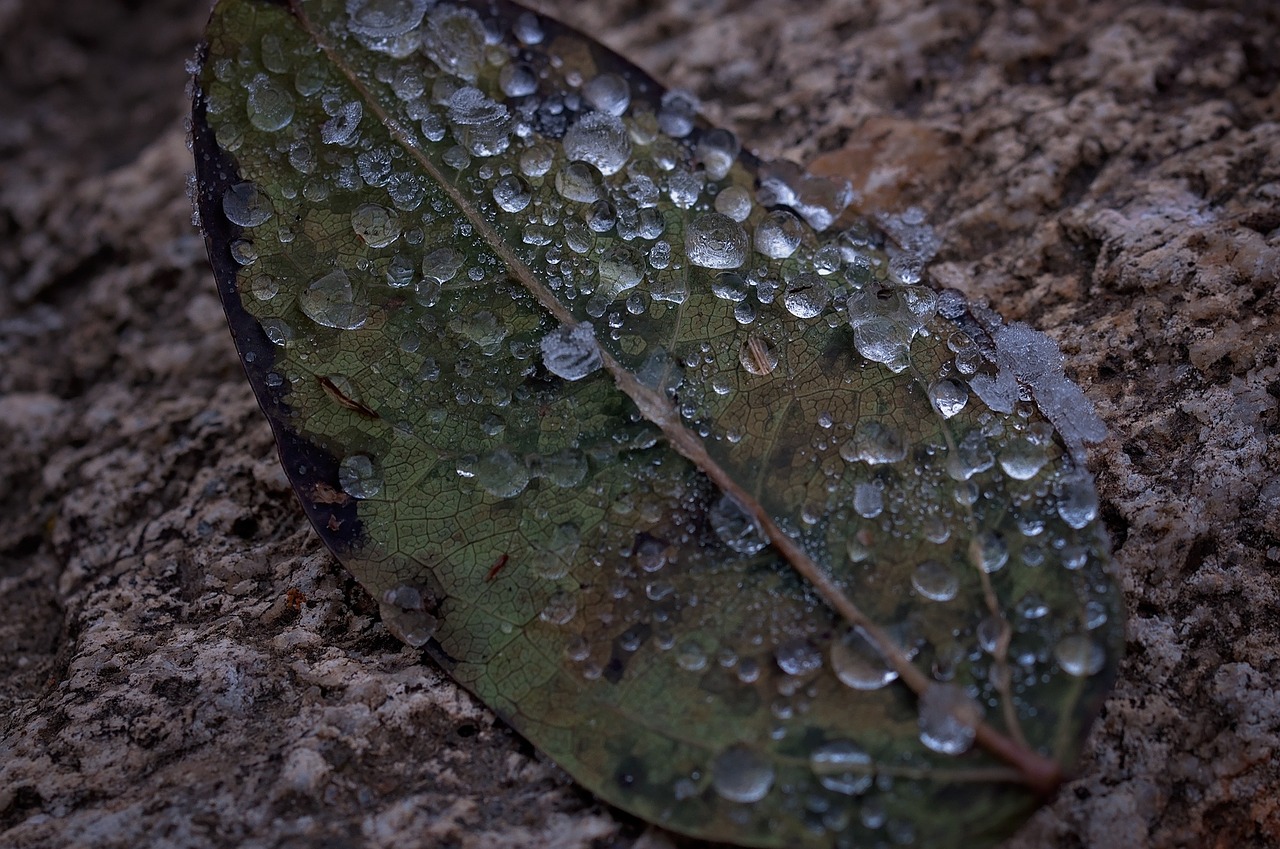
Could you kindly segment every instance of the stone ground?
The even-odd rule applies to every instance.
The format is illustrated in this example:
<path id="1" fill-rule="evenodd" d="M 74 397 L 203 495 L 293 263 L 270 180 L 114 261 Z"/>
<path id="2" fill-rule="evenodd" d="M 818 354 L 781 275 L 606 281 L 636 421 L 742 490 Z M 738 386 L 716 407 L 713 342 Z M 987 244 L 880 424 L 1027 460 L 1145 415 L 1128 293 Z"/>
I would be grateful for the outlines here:
<path id="1" fill-rule="evenodd" d="M 0 845 L 18 847 L 664 847 L 671 838 L 597 803 L 378 625 L 373 605 L 313 539 L 278 469 L 268 429 L 238 368 L 184 193 L 183 72 L 208 6 L 188 0 L 0 0 L 0 508 Z M 1111 430 L 1092 455 L 1129 611 L 1128 657 L 1077 779 L 1010 844 L 1011 848 L 1260 847 L 1280 845 L 1280 316 L 1280 8 L 1273 1 L 967 0 L 674 0 L 544 1 L 540 6 L 595 34 L 668 82 L 697 91 L 712 116 L 766 156 L 786 156 L 853 179 L 869 212 L 921 205 L 946 239 L 932 276 L 1054 336 Z"/>

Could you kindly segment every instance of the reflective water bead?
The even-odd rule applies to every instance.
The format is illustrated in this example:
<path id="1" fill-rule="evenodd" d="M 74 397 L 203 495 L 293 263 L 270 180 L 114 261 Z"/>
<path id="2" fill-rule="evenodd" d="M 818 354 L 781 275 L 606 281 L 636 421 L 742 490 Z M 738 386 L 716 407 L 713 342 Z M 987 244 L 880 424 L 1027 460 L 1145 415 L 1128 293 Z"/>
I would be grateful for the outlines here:
<path id="1" fill-rule="evenodd" d="M 380 248 L 388 246 L 397 240 L 402 232 L 399 215 L 395 212 L 379 205 L 368 203 L 357 207 L 351 214 L 351 221 L 354 232 L 371 248 Z"/>
<path id="2" fill-rule="evenodd" d="M 959 580 L 951 568 L 935 560 L 926 560 L 917 565 L 912 574 L 911 582 L 914 589 L 924 597 L 934 601 L 945 602 L 955 598 L 959 589 Z"/>
<path id="3" fill-rule="evenodd" d="M 336 111 L 331 113 L 332 117 L 321 126 L 321 139 L 323 143 L 340 146 L 345 146 L 349 144 L 355 139 L 362 116 L 363 110 L 361 103 L 353 100 L 337 107 Z"/>
<path id="4" fill-rule="evenodd" d="M 368 315 L 368 305 L 356 301 L 354 288 L 347 273 L 341 269 L 336 269 L 312 282 L 299 297 L 299 305 L 303 312 L 316 323 L 326 327 L 351 330 L 363 327 Z"/>
<path id="5" fill-rule="evenodd" d="M 545 335 L 540 343 L 544 364 L 549 371 L 564 379 L 572 381 L 580 380 L 603 366 L 603 359 L 591 325 L 585 322 L 574 326 L 564 325 Z"/>
<path id="6" fill-rule="evenodd" d="M 618 117 L 606 112 L 591 112 L 583 115 L 569 127 L 562 140 L 567 157 L 571 160 L 579 160 L 591 163 L 605 176 L 617 173 L 627 162 L 631 152 L 631 144 L 624 125 Z"/>
<path id="7" fill-rule="evenodd" d="M 259 226 L 272 218 L 274 214 L 272 203 L 269 197 L 252 182 L 242 182 L 229 187 L 223 195 L 222 203 L 224 213 L 232 223 L 242 227 L 254 227 Z"/>
<path id="8" fill-rule="evenodd" d="M 783 298 L 783 303 L 789 313 L 798 318 L 810 319 L 819 316 L 830 300 L 830 290 L 826 282 L 819 276 L 805 271 L 788 283 Z"/>
<path id="9" fill-rule="evenodd" d="M 779 357 L 776 349 L 773 344 L 763 337 L 753 334 L 743 343 L 740 349 L 739 356 L 740 363 L 746 371 L 754 375 L 763 376 L 772 373 L 777 367 L 779 363 Z"/>
<path id="10" fill-rule="evenodd" d="M 761 219 L 755 230 L 755 245 L 757 251 L 767 257 L 778 259 L 786 259 L 795 253 L 801 243 L 803 231 L 800 220 L 792 213 L 786 210 L 773 210 Z"/>
<path id="11" fill-rule="evenodd" d="M 347 0 L 348 26 L 353 33 L 374 38 L 390 38 L 402 35 L 417 27 L 421 22 L 428 5 L 428 0 Z"/>
<path id="12" fill-rule="evenodd" d="M 858 690 L 877 690 L 897 679 L 898 673 L 889 667 L 880 653 L 863 634 L 859 628 L 848 629 L 841 638 L 833 642 L 830 649 L 830 661 L 837 678 L 848 687 Z"/>
<path id="13" fill-rule="evenodd" d="M 932 385 L 927 393 L 935 409 L 946 419 L 951 418 L 960 412 L 966 404 L 968 399 L 968 390 L 963 386 L 955 381 L 948 379 L 944 379 Z"/>
<path id="14" fill-rule="evenodd" d="M 523 179 L 515 175 L 508 175 L 499 179 L 492 190 L 493 198 L 500 208 L 509 213 L 517 213 L 525 209 L 531 201 L 532 197 L 530 189 Z"/>
<path id="15" fill-rule="evenodd" d="M 358 499 L 372 498 L 382 491 L 383 478 L 368 455 L 357 454 L 345 457 L 339 465 L 338 480 L 342 490 L 352 497 Z"/>
<path id="16" fill-rule="evenodd" d="M 1089 677 L 1101 671 L 1105 665 L 1106 657 L 1103 648 L 1086 635 L 1071 635 L 1060 640 L 1054 649 L 1054 656 L 1063 670 L 1070 675 L 1077 677 Z"/>
<path id="17" fill-rule="evenodd" d="M 282 83 L 264 74 L 259 74 L 250 83 L 248 87 L 247 113 L 250 123 L 259 130 L 266 132 L 278 131 L 289 125 L 293 118 L 295 109 L 292 95 Z"/>
<path id="18" fill-rule="evenodd" d="M 682 90 L 671 90 L 662 95 L 658 118 L 659 126 L 662 132 L 673 138 L 684 138 L 692 131 L 698 109 L 700 105 L 697 97 L 690 92 Z"/>
<path id="19" fill-rule="evenodd" d="M 838 739 L 819 746 L 810 753 L 809 762 L 810 767 L 822 786 L 831 791 L 850 796 L 861 795 L 871 788 L 873 781 L 871 756 L 852 740 Z"/>
<path id="20" fill-rule="evenodd" d="M 617 74 L 603 73 L 594 77 L 585 84 L 582 90 L 583 97 L 589 105 L 601 112 L 620 117 L 625 113 L 631 99 L 630 88 L 626 80 Z"/>
<path id="21" fill-rule="evenodd" d="M 750 215 L 752 207 L 751 194 L 746 190 L 737 186 L 730 186 L 721 190 L 716 196 L 714 204 L 715 210 L 740 223 L 746 220 Z"/>
<path id="22" fill-rule="evenodd" d="M 920 740 L 928 748 L 941 754 L 958 755 L 968 750 L 974 742 L 977 725 L 982 721 L 983 711 L 980 705 L 965 694 L 961 688 L 953 684 L 932 683 L 918 701 L 918 723 Z"/>
<path id="23" fill-rule="evenodd" d="M 522 97 L 536 93 L 538 82 L 536 72 L 526 64 L 520 63 L 510 63 L 503 66 L 499 74 L 499 87 L 507 97 Z"/>
<path id="24" fill-rule="evenodd" d="M 763 756 L 747 745 L 737 744 L 724 750 L 713 760 L 711 768 L 711 786 L 717 794 L 728 801 L 748 804 L 760 801 L 767 795 L 774 782 L 774 768 Z"/>
<path id="25" fill-rule="evenodd" d="M 741 149 L 741 144 L 732 132 L 717 127 L 702 133 L 696 145 L 696 153 L 710 179 L 717 180 L 723 179 L 729 172 Z"/>
<path id="26" fill-rule="evenodd" d="M 685 249 L 691 263 L 701 267 L 716 269 L 736 269 L 745 263 L 748 246 L 748 235 L 741 225 L 721 213 L 708 212 L 699 214 L 688 224 L 685 234 Z"/>
<path id="27" fill-rule="evenodd" d="M 524 491 L 531 478 L 529 471 L 525 464 L 506 449 L 500 449 L 478 460 L 473 469 L 473 475 L 478 484 L 490 494 L 499 498 L 512 498 Z"/>

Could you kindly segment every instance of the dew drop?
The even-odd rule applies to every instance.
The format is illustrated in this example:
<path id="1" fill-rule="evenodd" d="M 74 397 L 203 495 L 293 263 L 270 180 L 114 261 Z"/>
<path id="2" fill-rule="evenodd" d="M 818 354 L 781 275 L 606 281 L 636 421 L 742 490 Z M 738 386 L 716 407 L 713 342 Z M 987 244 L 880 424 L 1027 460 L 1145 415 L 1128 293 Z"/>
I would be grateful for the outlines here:
<path id="1" fill-rule="evenodd" d="M 524 491 L 531 478 L 529 471 L 525 464 L 506 449 L 500 449 L 478 460 L 474 467 L 474 478 L 487 493 L 499 498 L 512 498 Z"/>
<path id="2" fill-rule="evenodd" d="M 499 74 L 499 86 L 506 97 L 523 97 L 533 94 L 537 91 L 538 81 L 535 71 L 527 65 L 520 63 L 509 63 L 502 68 Z"/>
<path id="3" fill-rule="evenodd" d="M 968 398 L 968 390 L 962 385 L 950 379 L 943 379 L 934 384 L 928 391 L 929 398 L 937 411 L 941 414 L 944 419 L 948 419 L 958 414 L 966 405 Z"/>
<path id="4" fill-rule="evenodd" d="M 697 672 L 705 669 L 708 664 L 708 660 L 705 650 L 697 643 L 693 641 L 686 641 L 678 646 L 675 656 L 676 663 L 681 669 L 691 672 Z"/>
<path id="5" fill-rule="evenodd" d="M 605 177 L 617 173 L 627 162 L 631 152 L 631 143 L 621 119 L 607 112 L 589 112 L 581 116 L 566 132 L 562 141 L 567 157 L 571 160 L 585 161 L 596 167 Z"/>
<path id="6" fill-rule="evenodd" d="M 560 589 L 552 594 L 539 616 L 542 621 L 556 625 L 565 625 L 572 621 L 577 613 L 577 603 L 573 594 Z"/>
<path id="7" fill-rule="evenodd" d="M 906 458 L 907 450 L 901 434 L 883 423 L 870 419 L 861 419 L 856 427 L 853 439 L 843 444 L 840 449 L 840 456 L 848 462 L 862 461 L 872 465 L 899 462 Z"/>
<path id="8" fill-rule="evenodd" d="M 800 220 L 792 213 L 786 210 L 774 210 L 761 219 L 755 230 L 755 242 L 756 250 L 767 257 L 778 259 L 788 259 L 798 249 L 802 239 L 802 226 Z"/>
<path id="9" fill-rule="evenodd" d="M 747 258 L 748 236 L 742 226 L 723 214 L 712 212 L 700 214 L 689 223 L 685 233 L 685 249 L 691 263 L 701 267 L 716 269 L 735 269 L 741 267 Z"/>
<path id="10" fill-rule="evenodd" d="M 826 282 L 819 276 L 810 272 L 805 272 L 798 275 L 787 286 L 783 299 L 783 303 L 789 313 L 798 318 L 810 319 L 819 316 L 830 301 L 830 291 Z"/>
<path id="11" fill-rule="evenodd" d="M 351 280 L 343 269 L 337 269 L 312 282 L 299 297 L 299 304 L 304 314 L 321 326 L 349 330 L 361 328 L 367 319 L 368 311 L 367 305 L 357 302 Z"/>
<path id="12" fill-rule="evenodd" d="M 259 74 L 250 83 L 248 87 L 247 115 L 251 124 L 259 130 L 266 132 L 278 131 L 289 125 L 294 115 L 294 100 L 287 88 L 279 82 L 263 74 Z"/>
<path id="13" fill-rule="evenodd" d="M 557 376 L 570 381 L 580 380 L 603 366 L 603 362 L 592 324 L 585 322 L 573 326 L 563 325 L 544 336 L 540 343 L 544 364 L 548 370 Z"/>
<path id="14" fill-rule="evenodd" d="M 749 285 L 741 275 L 735 272 L 722 272 L 713 279 L 711 287 L 713 294 L 719 298 L 736 303 L 744 301 L 749 293 Z"/>
<path id="15" fill-rule="evenodd" d="M 601 112 L 614 116 L 622 116 L 626 111 L 631 99 L 630 86 L 624 78 L 616 74 L 604 73 L 594 77 L 583 86 L 582 94 L 587 103 Z"/>
<path id="16" fill-rule="evenodd" d="M 345 146 L 351 143 L 356 137 L 363 111 L 361 103 L 353 100 L 339 106 L 330 119 L 321 126 L 321 139 L 323 143 L 341 146 Z"/>
<path id="17" fill-rule="evenodd" d="M 1009 557 L 1007 546 L 1003 538 L 990 530 L 975 534 L 970 544 L 970 556 L 973 562 L 986 573 L 993 573 L 1000 570 L 1007 564 Z"/>
<path id="18" fill-rule="evenodd" d="M 581 161 L 569 162 L 564 168 L 557 171 L 555 178 L 555 186 L 560 195 L 568 200 L 584 203 L 592 203 L 603 198 L 604 192 L 601 175 L 598 169 L 589 163 Z"/>
<path id="19" fill-rule="evenodd" d="M 874 780 L 871 767 L 871 757 L 867 752 L 851 740 L 839 739 L 824 744 L 811 751 L 809 759 L 810 767 L 822 786 L 831 791 L 850 796 L 858 796 L 870 789 Z"/>
<path id="20" fill-rule="evenodd" d="M 967 695 L 961 688 L 953 684 L 932 683 L 919 699 L 918 708 L 919 712 L 918 723 L 920 740 L 927 748 L 939 753 L 949 755 L 960 755 L 971 747 L 976 736 L 976 727 L 981 722 L 983 714 L 981 706 Z"/>
<path id="21" fill-rule="evenodd" d="M 920 563 L 912 573 L 911 582 L 914 589 L 924 597 L 934 601 L 945 602 L 955 598 L 959 589 L 959 580 L 951 568 L 937 561 L 927 560 Z"/>
<path id="22" fill-rule="evenodd" d="M 659 127 L 662 132 L 673 138 L 684 138 L 692 131 L 700 104 L 697 97 L 690 92 L 682 90 L 670 90 L 662 96 L 658 119 Z"/>
<path id="23" fill-rule="evenodd" d="M 751 194 L 746 190 L 737 186 L 729 186 L 720 191 L 716 196 L 714 206 L 716 211 L 740 223 L 746 220 L 750 215 L 752 207 Z"/>
<path id="24" fill-rule="evenodd" d="M 815 645 L 806 639 L 795 639 L 784 642 L 776 647 L 774 653 L 775 662 L 785 674 L 795 676 L 806 675 L 816 671 L 822 667 L 823 662 L 821 653 Z"/>
<path id="25" fill-rule="evenodd" d="M 440 4 L 429 12 L 427 25 L 423 29 L 422 50 L 443 72 L 473 83 L 477 78 L 483 59 L 485 36 L 483 24 L 475 11 L 458 7 L 451 4 Z"/>
<path id="26" fill-rule="evenodd" d="M 727 176 L 741 149 L 741 144 L 733 133 L 727 130 L 716 128 L 702 133 L 696 144 L 696 153 L 710 179 L 720 180 Z"/>
<path id="27" fill-rule="evenodd" d="M 709 521 L 720 540 L 730 549 L 740 554 L 751 555 L 758 553 L 768 544 L 753 522 L 735 500 L 723 494 L 709 510 Z"/>
<path id="28" fill-rule="evenodd" d="M 228 188 L 223 197 L 223 211 L 232 223 L 242 227 L 256 227 L 271 219 L 274 214 L 270 198 L 252 182 L 241 182 Z"/>
<path id="29" fill-rule="evenodd" d="M 762 376 L 772 373 L 777 367 L 779 363 L 779 357 L 776 349 L 766 338 L 752 334 L 743 344 L 740 349 L 739 356 L 740 363 L 746 371 L 753 375 Z"/>
<path id="30" fill-rule="evenodd" d="M 493 189 L 492 194 L 495 201 L 502 210 L 509 213 L 517 213 L 525 209 L 531 201 L 532 197 L 529 186 L 521 177 L 514 175 L 508 175 L 498 180 Z"/>
<path id="31" fill-rule="evenodd" d="M 883 511 L 883 492 L 874 483 L 862 482 L 855 485 L 853 504 L 855 512 L 863 518 L 870 519 L 880 515 Z"/>
<path id="32" fill-rule="evenodd" d="M 522 151 L 519 158 L 519 165 L 521 173 L 525 176 L 531 178 L 543 177 L 550 169 L 554 161 L 554 153 L 549 145 L 542 143 L 536 143 Z"/>
<path id="33" fill-rule="evenodd" d="M 1016 436 L 1000 450 L 999 463 L 1004 472 L 1016 480 L 1029 480 L 1035 477 L 1048 461 L 1048 457 L 1043 447 L 1025 436 Z"/>
<path id="34" fill-rule="evenodd" d="M 428 0 L 347 0 L 348 27 L 353 33 L 371 38 L 393 38 L 409 32 L 420 24 L 428 6 Z"/>
<path id="35" fill-rule="evenodd" d="M 859 629 L 854 628 L 845 632 L 842 638 L 833 642 L 830 651 L 830 660 L 832 668 L 839 680 L 852 689 L 866 691 L 880 689 L 898 678 L 898 673 L 887 666 L 883 657 Z"/>
<path id="36" fill-rule="evenodd" d="M 767 795 L 774 782 L 774 770 L 771 764 L 753 749 L 739 743 L 724 750 L 712 761 L 711 774 L 711 784 L 717 794 L 728 801 L 748 804 L 758 802 Z"/>
<path id="37" fill-rule="evenodd" d="M 342 490 L 353 498 L 362 499 L 372 498 L 381 492 L 383 485 L 383 478 L 368 455 L 356 454 L 344 458 L 338 467 L 338 480 Z"/>
<path id="38" fill-rule="evenodd" d="M 370 248 L 380 248 L 388 246 L 397 240 L 402 232 L 400 218 L 396 212 L 376 204 L 367 203 L 357 207 L 351 214 L 351 223 L 354 231 Z"/>
<path id="39" fill-rule="evenodd" d="M 1054 649 L 1054 655 L 1062 669 L 1070 675 L 1077 677 L 1089 677 L 1101 671 L 1105 665 L 1105 653 L 1101 646 L 1085 635 L 1071 635 L 1060 640 Z"/>
<path id="40" fill-rule="evenodd" d="M 1085 474 L 1073 472 L 1063 476 L 1057 487 L 1057 513 L 1071 527 L 1078 530 L 1082 529 L 1097 517 L 1098 505 L 1098 496 L 1092 481 Z"/>

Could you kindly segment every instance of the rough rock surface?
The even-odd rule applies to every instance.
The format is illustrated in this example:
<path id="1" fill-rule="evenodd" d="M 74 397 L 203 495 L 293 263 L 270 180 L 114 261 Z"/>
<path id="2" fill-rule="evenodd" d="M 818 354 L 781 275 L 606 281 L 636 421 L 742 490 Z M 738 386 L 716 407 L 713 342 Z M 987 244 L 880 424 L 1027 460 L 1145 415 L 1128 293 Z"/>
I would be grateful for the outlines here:
<path id="1" fill-rule="evenodd" d="M 0 3 L 0 511 L 0 846 L 134 846 L 661 847 L 672 839 L 598 804 L 379 626 L 373 605 L 313 539 L 279 471 L 267 427 L 237 366 L 183 191 L 182 72 L 207 8 L 189 1 Z M 1078 778 L 1010 844 L 1015 847 L 1260 847 L 1280 845 L 1280 315 L 1280 8 L 1273 2 L 1067 2 L 670 0 L 544 1 L 540 7 L 596 34 L 669 83 L 697 91 L 713 116 L 766 156 L 786 156 L 855 180 L 868 214 L 920 205 L 945 239 L 931 276 L 1056 337 L 1112 435 L 1091 451 L 1130 615 L 1128 657 Z"/>

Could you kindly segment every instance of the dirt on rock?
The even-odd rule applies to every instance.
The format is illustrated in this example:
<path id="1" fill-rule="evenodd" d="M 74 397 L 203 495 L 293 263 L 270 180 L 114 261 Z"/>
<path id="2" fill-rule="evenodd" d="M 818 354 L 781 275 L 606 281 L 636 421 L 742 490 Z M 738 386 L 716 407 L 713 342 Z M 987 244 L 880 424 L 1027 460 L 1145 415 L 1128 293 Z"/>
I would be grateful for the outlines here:
<path id="1" fill-rule="evenodd" d="M 445 677 L 385 633 L 373 604 L 312 536 L 279 468 L 270 433 L 239 368 L 185 193 L 184 80 L 208 7 L 188 0 L 69 0 L 59 4 L 0 0 L 0 500 L 0 846 L 658 847 L 681 842 L 596 802 Z M 920 207 L 944 239 L 930 276 L 1054 336 L 1111 434 L 1090 452 L 1129 614 L 1127 659 L 1077 778 L 1009 844 L 1015 848 L 1280 847 L 1280 116 L 1280 7 L 1270 0 L 1227 2 L 1067 2 L 667 0 L 543 1 L 539 8 L 595 35 L 669 84 L 697 92 L 712 117 L 765 157 L 786 157 L 853 180 L 865 215 Z"/>

